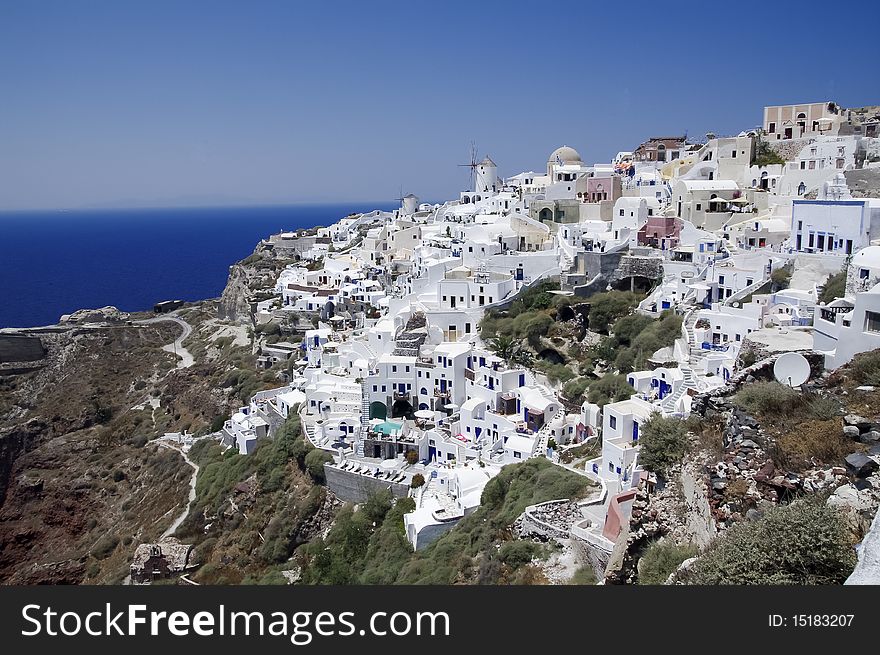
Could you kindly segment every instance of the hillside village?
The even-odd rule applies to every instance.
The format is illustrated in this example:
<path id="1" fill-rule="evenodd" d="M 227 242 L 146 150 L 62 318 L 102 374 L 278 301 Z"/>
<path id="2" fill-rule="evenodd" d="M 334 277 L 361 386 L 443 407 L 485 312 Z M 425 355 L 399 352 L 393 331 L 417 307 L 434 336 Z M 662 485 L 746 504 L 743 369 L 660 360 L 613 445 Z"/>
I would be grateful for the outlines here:
<path id="1" fill-rule="evenodd" d="M 252 325 L 260 339 L 258 368 L 278 372 L 279 386 L 258 392 L 223 424 L 222 441 L 246 455 L 296 414 L 311 445 L 324 452 L 327 485 L 340 499 L 360 503 L 381 488 L 415 501 L 403 519 L 410 546 L 421 550 L 479 507 L 486 484 L 506 466 L 540 457 L 588 479 L 598 491 L 568 512 L 530 508 L 533 528 L 545 536 L 580 539 L 603 564 L 621 554 L 663 474 L 639 458 L 646 428 L 660 417 L 689 426 L 718 412 L 743 383 L 773 379 L 773 363 L 784 352 L 804 353 L 812 368 L 807 388 L 819 394 L 832 373 L 880 345 L 880 108 L 845 109 L 830 101 L 763 108 L 763 125 L 731 136 L 656 136 L 607 162 L 589 164 L 566 144 L 552 151 L 540 169 L 502 178 L 492 158 L 471 158 L 471 186 L 453 200 L 433 205 L 406 194 L 397 210 L 351 215 L 328 227 L 273 235 L 260 244 L 251 258 L 233 268 L 220 308 L 223 315 Z M 746 515 L 720 493 L 737 478 L 743 495 L 778 504 L 786 494 L 849 485 L 870 516 L 876 508 L 880 446 L 876 413 L 863 419 L 842 405 L 826 416 L 855 445 L 834 462 L 809 457 L 796 473 L 767 457 L 762 445 L 727 426 L 716 471 L 693 473 L 707 538 Z M 735 408 L 733 421 L 745 420 L 747 434 L 764 428 Z M 877 374 L 850 394 L 871 394 Z"/>
<path id="2" fill-rule="evenodd" d="M 110 308 L 74 313 L 52 328 L 4 332 L 0 362 L 12 373 L 5 398 L 21 453 L 46 430 L 30 409 L 53 415 L 40 390 L 66 394 L 56 374 L 75 365 L 103 380 L 119 407 L 92 396 L 70 408 L 81 442 L 59 428 L 62 442 L 98 453 L 125 436 L 100 487 L 109 505 L 118 500 L 118 484 L 144 495 L 149 485 L 128 485 L 178 451 L 185 456 L 163 480 L 163 502 L 139 525 L 142 500 L 124 500 L 125 530 L 98 523 L 76 533 L 88 556 L 68 558 L 63 581 L 114 581 L 155 582 L 172 576 L 190 584 L 244 581 L 362 583 L 799 583 L 880 582 L 880 472 L 880 115 L 880 106 L 848 109 L 831 102 L 764 107 L 762 124 L 732 136 L 656 136 L 606 162 L 585 163 L 586 152 L 562 144 L 535 170 L 502 178 L 492 157 L 471 155 L 468 188 L 444 203 L 427 203 L 405 194 L 396 209 L 348 215 L 332 225 L 270 235 L 234 266 L 219 302 L 157 304 L 153 316 L 127 315 Z M 42 529 L 28 523 L 37 501 L 52 507 L 51 478 L 26 472 L 10 448 L 1 471 L 11 545 L 0 560 L 12 572 Z M 151 349 L 120 373 L 105 344 L 150 337 Z M 835 547 L 807 566 L 787 559 L 818 536 Z M 60 579 L 54 560 L 8 579 Z M 176 496 L 191 473 L 189 502 L 170 527 Z M 765 525 L 780 538 L 769 545 L 748 532 L 748 525 Z M 139 448 L 161 445 L 141 474 Z M 760 560 L 744 556 L 751 547 L 770 554 Z M 77 342 L 90 359 L 79 361 L 72 352 Z M 184 330 L 174 339 L 169 319 Z"/>

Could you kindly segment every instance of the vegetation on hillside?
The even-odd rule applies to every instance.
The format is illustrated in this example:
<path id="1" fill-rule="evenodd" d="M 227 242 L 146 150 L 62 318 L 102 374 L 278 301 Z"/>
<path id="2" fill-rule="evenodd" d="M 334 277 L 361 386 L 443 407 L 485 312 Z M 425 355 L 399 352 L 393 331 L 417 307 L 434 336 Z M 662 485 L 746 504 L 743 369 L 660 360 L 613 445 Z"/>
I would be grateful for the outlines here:
<path id="1" fill-rule="evenodd" d="M 584 497 L 593 485 L 584 477 L 565 470 L 542 458 L 534 458 L 520 464 L 505 467 L 498 476 L 489 481 L 483 493 L 479 509 L 463 519 L 451 530 L 425 549 L 414 553 L 400 571 L 394 582 L 408 584 L 450 584 L 464 582 L 491 584 L 532 582 L 537 580 L 537 571 L 527 563 L 539 550 L 529 542 L 512 544 L 509 527 L 528 505 L 561 498 L 574 499 Z M 523 553 L 529 553 L 528 561 Z"/>
<path id="2" fill-rule="evenodd" d="M 260 440 L 252 455 L 240 455 L 235 448 L 225 449 L 212 440 L 198 441 L 191 450 L 190 457 L 201 466 L 196 485 L 196 499 L 186 520 L 177 533 L 184 538 L 194 541 L 200 558 L 207 563 L 195 574 L 198 581 L 209 583 L 238 583 L 243 581 L 282 582 L 276 575 L 277 567 L 287 561 L 298 546 L 311 538 L 314 517 L 326 502 L 326 489 L 319 484 L 324 480 L 323 464 L 328 455 L 312 447 L 301 434 L 298 413 L 294 411 L 272 440 Z"/>
<path id="3" fill-rule="evenodd" d="M 691 567 L 679 574 L 680 579 L 689 584 L 715 585 L 720 584 L 753 585 L 817 585 L 840 584 L 851 574 L 856 562 L 856 555 L 840 513 L 835 509 L 826 505 L 822 497 L 811 496 L 771 509 L 759 520 L 741 522 L 728 529 L 713 541 L 705 552 Z"/>
<path id="4" fill-rule="evenodd" d="M 665 584 L 671 574 L 675 572 L 684 561 L 698 554 L 698 549 L 692 545 L 680 545 L 669 539 L 664 539 L 652 543 L 646 550 L 639 561 L 637 583 L 641 585 L 660 585 Z"/>
<path id="5" fill-rule="evenodd" d="M 688 436 L 687 423 L 678 418 L 670 417 L 664 417 L 658 413 L 654 413 L 643 425 L 639 441 L 640 446 L 639 463 L 648 470 L 664 475 L 668 473 L 669 469 L 681 461 L 688 449 Z"/>

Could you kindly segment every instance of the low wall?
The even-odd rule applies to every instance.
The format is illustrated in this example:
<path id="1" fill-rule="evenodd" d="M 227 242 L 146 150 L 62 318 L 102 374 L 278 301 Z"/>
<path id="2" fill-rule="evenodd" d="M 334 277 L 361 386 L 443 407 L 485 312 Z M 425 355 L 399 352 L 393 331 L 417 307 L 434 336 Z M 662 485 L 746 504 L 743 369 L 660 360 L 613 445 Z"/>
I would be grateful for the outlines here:
<path id="1" fill-rule="evenodd" d="M 395 483 L 339 469 L 333 464 L 324 464 L 324 470 L 328 488 L 343 501 L 357 503 L 365 502 L 372 494 L 389 488 L 396 498 L 402 498 L 408 496 L 409 484 Z"/>

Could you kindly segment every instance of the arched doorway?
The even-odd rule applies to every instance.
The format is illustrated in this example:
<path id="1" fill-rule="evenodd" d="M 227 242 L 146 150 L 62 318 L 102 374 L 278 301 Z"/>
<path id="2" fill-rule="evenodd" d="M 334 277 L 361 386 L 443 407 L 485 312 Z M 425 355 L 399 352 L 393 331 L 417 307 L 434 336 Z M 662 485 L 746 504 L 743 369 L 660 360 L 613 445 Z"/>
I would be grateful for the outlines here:
<path id="1" fill-rule="evenodd" d="M 403 399 L 399 399 L 392 405 L 391 418 L 403 417 L 410 420 L 414 420 L 414 411 L 411 403 L 407 400 Z"/>
<path id="2" fill-rule="evenodd" d="M 373 419 L 383 419 L 383 420 L 387 418 L 387 408 L 385 404 L 377 401 L 370 404 L 370 418 Z"/>
<path id="3" fill-rule="evenodd" d="M 539 211 L 539 220 L 543 222 L 552 221 L 553 219 L 553 211 L 549 208 L 545 208 Z"/>

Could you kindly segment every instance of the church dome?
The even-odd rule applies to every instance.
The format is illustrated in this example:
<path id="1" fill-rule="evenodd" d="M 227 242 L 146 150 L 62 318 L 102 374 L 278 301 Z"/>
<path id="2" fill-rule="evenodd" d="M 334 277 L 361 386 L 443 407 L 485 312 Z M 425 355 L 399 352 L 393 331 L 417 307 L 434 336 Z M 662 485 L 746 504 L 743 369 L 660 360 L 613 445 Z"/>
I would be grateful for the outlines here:
<path id="1" fill-rule="evenodd" d="M 557 159 L 565 163 L 579 163 L 582 161 L 578 152 L 574 149 L 565 145 L 553 151 L 548 159 L 548 162 L 555 163 Z"/>
<path id="2" fill-rule="evenodd" d="M 852 258 L 851 265 L 854 268 L 880 269 L 880 246 L 868 246 L 858 251 Z"/>

